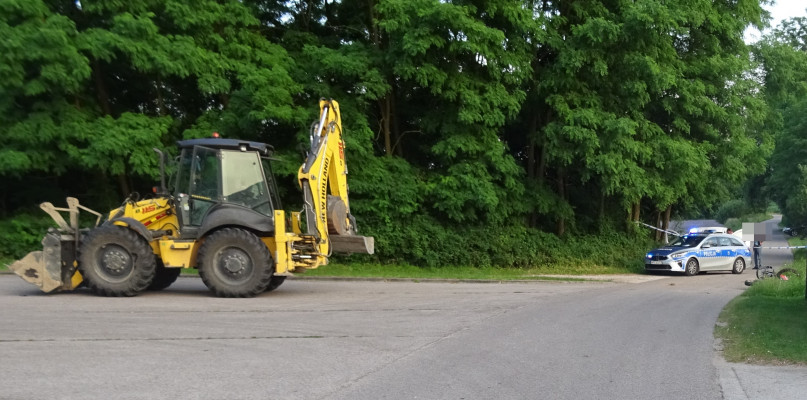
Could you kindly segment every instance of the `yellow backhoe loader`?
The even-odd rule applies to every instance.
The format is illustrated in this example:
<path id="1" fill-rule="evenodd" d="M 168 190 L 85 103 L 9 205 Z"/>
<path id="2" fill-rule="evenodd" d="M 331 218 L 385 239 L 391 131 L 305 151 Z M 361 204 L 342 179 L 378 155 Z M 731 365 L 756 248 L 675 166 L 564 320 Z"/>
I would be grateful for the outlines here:
<path id="1" fill-rule="evenodd" d="M 148 289 L 163 290 L 175 281 L 183 268 L 196 268 L 205 285 L 218 297 L 251 297 L 276 288 L 290 275 L 327 264 L 332 252 L 374 254 L 374 239 L 357 235 L 356 222 L 350 210 L 340 111 L 337 101 L 322 99 L 320 103 L 320 118 L 312 126 L 310 149 L 298 173 L 298 180 L 303 193 L 304 205 L 302 212 L 292 212 L 287 216 L 280 206 L 269 157 L 273 149 L 264 143 L 216 138 L 178 141 L 180 152 L 173 193 L 168 193 L 165 182 L 164 155 L 159 151 L 162 179 L 156 198 L 141 200 L 128 198 L 122 206 L 109 212 L 105 221 L 99 225 L 101 215 L 80 205 L 76 198 L 68 198 L 68 208 L 57 208 L 45 202 L 40 207 L 55 219 L 58 228 L 52 228 L 42 240 L 43 250 L 34 252 L 10 265 L 10 269 L 45 292 L 72 290 L 83 284 L 101 296 L 134 296 Z M 79 214 L 81 210 L 97 214 L 96 226 L 89 229 L 79 228 Z M 70 214 L 68 224 L 60 213 Z"/>

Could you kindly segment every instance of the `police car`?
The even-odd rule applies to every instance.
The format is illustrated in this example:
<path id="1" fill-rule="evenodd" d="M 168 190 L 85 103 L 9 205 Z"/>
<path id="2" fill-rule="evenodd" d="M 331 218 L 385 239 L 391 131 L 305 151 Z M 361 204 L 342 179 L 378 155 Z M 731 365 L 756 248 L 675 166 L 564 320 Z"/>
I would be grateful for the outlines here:
<path id="1" fill-rule="evenodd" d="M 735 274 L 741 274 L 751 262 L 751 252 L 736 236 L 725 233 L 695 232 L 680 237 L 669 245 L 647 252 L 645 259 L 645 268 L 647 272 L 667 271 L 682 272 L 689 277 L 701 272 L 712 271 L 730 271 Z"/>

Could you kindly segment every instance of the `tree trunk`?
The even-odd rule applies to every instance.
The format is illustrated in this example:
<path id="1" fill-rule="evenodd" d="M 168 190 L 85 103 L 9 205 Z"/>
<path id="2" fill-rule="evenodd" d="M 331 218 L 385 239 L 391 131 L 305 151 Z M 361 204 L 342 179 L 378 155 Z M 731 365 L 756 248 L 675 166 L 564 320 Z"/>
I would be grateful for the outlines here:
<path id="1" fill-rule="evenodd" d="M 105 115 L 112 115 L 112 112 L 108 94 L 103 78 L 100 63 L 95 58 L 92 62 L 93 77 L 95 85 L 96 91 L 100 105 L 102 110 Z"/>
<path id="2" fill-rule="evenodd" d="M 565 168 L 562 167 L 558 169 L 557 186 L 558 195 L 562 201 L 566 201 L 565 184 Z M 563 236 L 565 232 L 565 217 L 560 217 L 557 221 L 557 236 Z"/>
<path id="3" fill-rule="evenodd" d="M 657 211 L 656 214 L 656 220 L 654 226 L 658 229 L 661 225 L 662 214 L 661 211 Z M 659 230 L 654 230 L 654 237 L 656 241 L 660 241 L 662 232 Z"/>
<path id="4" fill-rule="evenodd" d="M 633 204 L 631 217 L 631 221 L 636 222 L 638 222 L 640 218 L 640 201 L 638 201 Z"/>
<path id="5" fill-rule="evenodd" d="M 527 152 L 527 176 L 529 180 L 535 179 L 536 173 L 536 164 L 535 153 L 537 138 L 537 128 L 538 118 L 537 113 L 531 117 L 527 130 L 528 145 Z"/>
<path id="6" fill-rule="evenodd" d="M 387 79 L 391 89 L 378 101 L 381 118 L 381 128 L 383 137 L 385 154 L 388 157 L 392 157 L 396 149 L 400 155 L 402 153 L 399 144 L 401 139 L 396 125 L 394 97 L 394 84 L 393 79 Z M 370 41 L 376 49 L 382 49 L 382 39 L 381 34 L 378 28 L 375 7 L 378 0 L 366 0 L 368 20 L 366 21 L 370 34 Z"/>
<path id="7" fill-rule="evenodd" d="M 165 108 L 165 104 L 162 92 L 162 82 L 159 74 L 157 74 L 156 81 L 156 91 L 157 101 L 158 115 L 163 116 L 167 115 Z"/>
<path id="8" fill-rule="evenodd" d="M 540 157 L 537 161 L 538 161 L 536 176 L 539 182 L 543 182 L 545 176 L 547 161 L 547 147 L 545 143 L 546 142 L 544 137 L 537 137 L 537 127 L 536 125 L 536 142 L 541 146 Z M 543 123 L 545 124 L 549 119 L 551 110 L 547 110 Z"/>
<path id="9" fill-rule="evenodd" d="M 670 230 L 669 229 L 671 213 L 672 205 L 669 205 L 666 209 L 664 215 L 662 226 L 662 228 L 666 231 Z M 669 242 L 668 234 L 665 231 L 664 235 L 664 239 L 665 243 Z"/>
<path id="10" fill-rule="evenodd" d="M 119 185 L 119 189 L 124 196 L 128 196 L 131 192 L 131 190 L 125 174 L 118 174 L 117 177 L 118 183 Z"/>
<path id="11" fill-rule="evenodd" d="M 598 220 L 601 222 L 605 220 L 605 215 L 606 197 L 607 197 L 602 189 L 601 190 L 601 194 L 599 207 L 599 211 Z"/>
<path id="12" fill-rule="evenodd" d="M 101 66 L 96 58 L 92 62 L 93 78 L 100 106 L 105 116 L 106 115 L 113 116 L 108 93 L 103 78 Z M 126 174 L 122 173 L 117 176 L 119 187 L 121 194 L 125 196 L 130 193 L 130 185 L 128 184 Z"/>
<path id="13" fill-rule="evenodd" d="M 536 169 L 537 161 L 536 163 L 537 119 L 537 114 L 534 114 L 529 123 L 527 130 L 528 145 L 527 148 L 527 178 L 528 182 L 534 181 L 536 178 Z M 538 216 L 536 211 L 532 210 L 527 217 L 527 226 L 533 228 L 537 226 Z"/>
<path id="14" fill-rule="evenodd" d="M 396 92 L 394 82 L 391 86 L 389 97 L 390 97 L 390 114 L 391 122 L 392 136 L 396 144 L 393 148 L 393 152 L 402 159 L 404 156 L 403 146 L 401 144 L 402 136 L 400 128 L 398 112 L 396 101 Z M 390 81 L 394 81 L 391 78 Z"/>
<path id="15" fill-rule="evenodd" d="M 368 22 L 368 26 L 370 29 L 370 39 L 378 48 L 380 44 L 380 36 L 378 28 L 376 22 L 376 9 L 375 11 L 376 0 L 367 0 L 368 14 L 370 19 Z"/>
<path id="16" fill-rule="evenodd" d="M 534 173 L 536 183 L 540 186 L 544 186 L 546 179 L 545 175 L 546 165 L 547 151 L 546 146 L 541 143 L 540 144 L 540 153 L 537 160 L 537 168 L 535 174 Z M 531 220 L 531 227 L 538 227 L 538 216 L 537 212 L 533 212 Z"/>
<path id="17" fill-rule="evenodd" d="M 382 132 L 384 140 L 385 155 L 392 158 L 393 150 L 391 128 L 391 106 L 390 93 L 380 100 L 382 122 Z"/>

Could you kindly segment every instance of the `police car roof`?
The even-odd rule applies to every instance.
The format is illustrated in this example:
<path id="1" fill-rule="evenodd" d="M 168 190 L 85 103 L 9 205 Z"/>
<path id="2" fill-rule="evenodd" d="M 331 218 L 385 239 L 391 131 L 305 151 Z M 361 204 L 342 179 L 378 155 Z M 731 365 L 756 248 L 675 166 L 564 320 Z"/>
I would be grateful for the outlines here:
<path id="1" fill-rule="evenodd" d="M 692 227 L 689 231 L 689 233 L 727 233 L 728 228 L 726 227 L 708 226 L 703 226 L 699 227 Z"/>

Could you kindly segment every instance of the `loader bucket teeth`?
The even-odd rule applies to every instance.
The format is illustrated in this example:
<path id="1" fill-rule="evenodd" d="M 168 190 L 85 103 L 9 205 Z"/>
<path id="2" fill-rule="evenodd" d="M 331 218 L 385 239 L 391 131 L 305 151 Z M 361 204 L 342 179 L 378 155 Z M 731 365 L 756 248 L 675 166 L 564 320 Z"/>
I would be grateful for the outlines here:
<path id="1" fill-rule="evenodd" d="M 31 252 L 23 258 L 9 265 L 9 268 L 24 280 L 37 286 L 44 292 L 51 292 L 57 290 L 64 289 L 65 287 L 62 275 L 62 248 L 59 234 L 53 233 L 49 233 L 42 239 L 43 250 Z"/>

